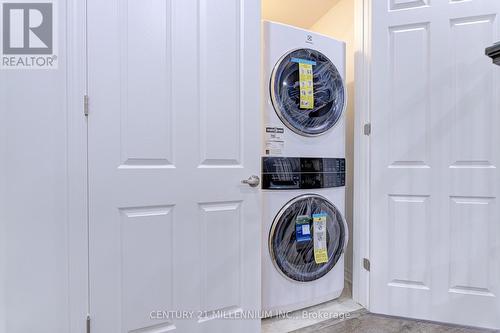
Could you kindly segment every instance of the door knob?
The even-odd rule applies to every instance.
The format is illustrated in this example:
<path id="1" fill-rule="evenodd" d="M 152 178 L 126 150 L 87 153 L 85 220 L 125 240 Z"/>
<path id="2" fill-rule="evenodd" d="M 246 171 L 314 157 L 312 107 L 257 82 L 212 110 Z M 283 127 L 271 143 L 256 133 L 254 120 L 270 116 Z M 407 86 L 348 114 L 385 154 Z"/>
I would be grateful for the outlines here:
<path id="1" fill-rule="evenodd" d="M 252 187 L 255 187 L 259 185 L 260 184 L 260 180 L 258 176 L 254 175 L 253 175 L 248 178 L 248 179 L 240 181 L 242 182 L 240 183 L 246 184 Z"/>

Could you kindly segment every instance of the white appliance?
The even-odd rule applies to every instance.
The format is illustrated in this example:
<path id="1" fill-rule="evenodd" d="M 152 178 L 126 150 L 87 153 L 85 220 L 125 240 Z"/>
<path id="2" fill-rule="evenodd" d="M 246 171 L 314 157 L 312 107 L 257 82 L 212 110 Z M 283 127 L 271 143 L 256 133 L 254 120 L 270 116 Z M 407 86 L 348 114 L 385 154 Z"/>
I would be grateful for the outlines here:
<path id="1" fill-rule="evenodd" d="M 346 106 L 347 96 L 345 84 L 345 43 L 325 36 L 279 23 L 264 21 L 263 27 L 264 37 L 263 50 L 264 54 L 263 115 L 265 136 L 263 154 L 269 156 L 324 157 L 343 157 L 345 153 L 345 138 L 344 111 Z M 312 70 L 312 75 L 308 75 L 307 70 Z"/>
<path id="2" fill-rule="evenodd" d="M 264 316 L 270 316 L 307 307 L 340 297 L 344 286 L 344 253 L 349 237 L 347 225 L 344 218 L 345 196 L 345 142 L 344 113 L 347 97 L 344 82 L 345 60 L 345 44 L 327 37 L 285 25 L 264 21 L 264 102 L 263 111 L 265 136 L 262 163 L 263 214 L 262 287 L 262 308 Z"/>
<path id="3" fill-rule="evenodd" d="M 344 286 L 344 252 L 350 235 L 344 218 L 345 182 L 345 159 L 331 158 L 263 157 L 262 185 L 263 189 L 262 309 L 265 316 L 273 316 L 283 312 L 292 311 L 317 304 L 340 297 Z"/>

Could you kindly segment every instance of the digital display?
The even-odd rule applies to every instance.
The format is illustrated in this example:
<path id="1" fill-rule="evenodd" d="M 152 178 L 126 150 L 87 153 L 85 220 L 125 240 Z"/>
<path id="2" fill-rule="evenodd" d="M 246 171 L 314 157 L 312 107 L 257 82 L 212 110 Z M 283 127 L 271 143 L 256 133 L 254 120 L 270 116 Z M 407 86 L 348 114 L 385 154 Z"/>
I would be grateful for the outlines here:
<path id="1" fill-rule="evenodd" d="M 345 186 L 345 159 L 331 158 L 311 158 L 263 157 L 262 162 L 262 177 L 263 181 L 262 188 L 265 189 L 307 189 L 337 187 Z"/>
<path id="2" fill-rule="evenodd" d="M 319 172 L 323 171 L 323 163 L 322 159 L 311 159 L 301 158 L 301 171 L 304 172 L 309 172 L 307 171 L 314 172 Z"/>

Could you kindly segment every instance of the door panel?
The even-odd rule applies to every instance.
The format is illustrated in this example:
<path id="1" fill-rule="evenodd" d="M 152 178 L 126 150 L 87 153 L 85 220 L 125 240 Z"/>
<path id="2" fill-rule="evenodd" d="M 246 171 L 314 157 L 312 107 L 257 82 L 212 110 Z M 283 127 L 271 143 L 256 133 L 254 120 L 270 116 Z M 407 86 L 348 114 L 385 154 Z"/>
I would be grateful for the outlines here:
<path id="1" fill-rule="evenodd" d="M 371 97 L 372 134 L 371 139 L 371 273 L 370 308 L 373 312 L 469 325 L 500 328 L 500 242 L 496 236 L 500 231 L 500 207 L 497 199 L 500 189 L 498 166 L 500 154 L 494 143 L 500 140 L 497 128 L 500 124 L 498 79 L 500 72 L 484 54 L 484 49 L 499 38 L 500 2 L 482 0 L 460 1 L 395 1 L 385 2 L 373 1 L 373 21 Z"/>
<path id="2" fill-rule="evenodd" d="M 145 207 L 120 209 L 120 249 L 122 288 L 121 301 L 122 311 L 128 315 L 124 319 L 124 327 L 140 327 L 149 326 L 147 318 L 142 315 L 148 312 L 149 308 L 158 309 L 171 309 L 173 293 L 173 252 L 171 248 L 172 241 L 173 211 L 172 206 L 160 206 L 158 207 Z M 173 325 L 172 321 L 164 324 Z"/>
<path id="3" fill-rule="evenodd" d="M 204 167 L 230 167 L 239 166 L 242 162 L 242 113 L 244 109 L 242 105 L 242 89 L 247 84 L 243 81 L 246 69 L 241 65 L 245 50 L 240 48 L 241 38 L 241 14 L 243 1 L 221 0 L 200 0 L 199 42 L 198 49 L 200 53 L 199 61 L 200 117 L 201 134 L 200 141 L 201 148 L 200 165 Z M 224 20 L 220 20 L 221 10 L 225 13 Z"/>
<path id="4" fill-rule="evenodd" d="M 389 221 L 390 225 L 389 236 L 391 240 L 389 274 L 390 280 L 389 285 L 406 288 L 429 289 L 430 281 L 429 267 L 430 261 L 430 252 L 428 248 L 424 247 L 419 251 L 411 251 L 420 247 L 430 231 L 429 220 L 428 197 L 424 196 L 397 196 L 391 195 L 389 207 Z"/>
<path id="5" fill-rule="evenodd" d="M 496 15 L 481 15 L 450 20 L 451 40 L 451 66 L 453 85 L 452 89 L 453 111 L 454 122 L 453 120 L 452 158 L 451 162 L 453 166 L 471 166 L 476 165 L 487 167 L 492 165 L 493 150 L 492 129 L 491 125 L 494 120 L 493 115 L 499 111 L 495 107 L 497 92 L 494 77 L 498 74 L 492 66 L 490 62 L 483 59 L 478 59 L 478 50 L 484 49 L 484 45 L 496 41 L 498 24 Z M 473 133 L 476 135 L 462 135 L 465 133 Z"/>
<path id="6" fill-rule="evenodd" d="M 450 292 L 459 294 L 496 297 L 492 290 L 494 288 L 493 283 L 499 281 L 492 281 L 492 263 L 488 260 L 490 252 L 495 250 L 491 245 L 489 233 L 494 231 L 493 213 L 492 208 L 495 204 L 493 199 L 489 198 L 465 197 L 452 197 L 450 200 L 450 213 L 451 219 L 455 222 L 451 224 L 450 235 L 450 280 L 449 284 Z"/>
<path id="7" fill-rule="evenodd" d="M 121 141 L 122 167 L 153 166 L 167 166 L 173 164 L 172 147 L 173 142 L 172 119 L 173 108 L 172 103 L 172 3 L 168 1 L 152 1 L 128 0 L 117 3 L 119 14 L 120 36 L 119 55 L 120 73 L 119 92 L 122 97 L 120 101 Z M 149 61 L 143 61 L 146 54 Z"/>
<path id="8" fill-rule="evenodd" d="M 88 0 L 89 95 L 90 99 L 89 132 L 90 227 L 90 308 L 93 332 L 236 332 L 254 332 L 259 330 L 260 320 L 224 320 L 217 318 L 219 311 L 235 314 L 260 308 L 260 202 L 258 189 L 241 184 L 241 180 L 259 172 L 260 126 L 259 98 L 260 80 L 260 2 L 221 0 L 214 1 L 200 0 L 118 0 L 108 1 Z"/>
<path id="9" fill-rule="evenodd" d="M 429 90 L 429 61 L 428 57 L 429 47 L 429 28 L 427 24 L 416 24 L 392 27 L 389 29 L 390 37 L 391 91 L 392 89 L 394 97 L 390 107 L 390 135 L 389 148 L 391 167 L 404 167 L 411 164 L 425 167 L 428 163 L 429 153 L 427 142 L 429 111 L 429 103 L 425 100 Z"/>

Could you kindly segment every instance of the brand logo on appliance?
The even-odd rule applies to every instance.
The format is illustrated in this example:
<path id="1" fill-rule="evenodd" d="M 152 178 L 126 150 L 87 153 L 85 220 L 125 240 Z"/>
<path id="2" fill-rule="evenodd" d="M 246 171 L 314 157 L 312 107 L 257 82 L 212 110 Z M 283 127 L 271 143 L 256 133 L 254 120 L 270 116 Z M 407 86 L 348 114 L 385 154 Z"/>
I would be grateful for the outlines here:
<path id="1" fill-rule="evenodd" d="M 313 39 L 312 35 L 307 35 L 306 38 L 306 43 L 313 44 Z"/>
<path id="2" fill-rule="evenodd" d="M 0 68 L 5 69 L 53 69 L 57 68 L 57 40 L 56 36 L 57 26 L 57 16 L 55 10 L 55 4 L 54 0 L 48 1 L 32 0 L 29 2 L 23 2 L 15 0 L 0 0 L 2 21 L 1 26 L 2 31 L 1 54 Z"/>

